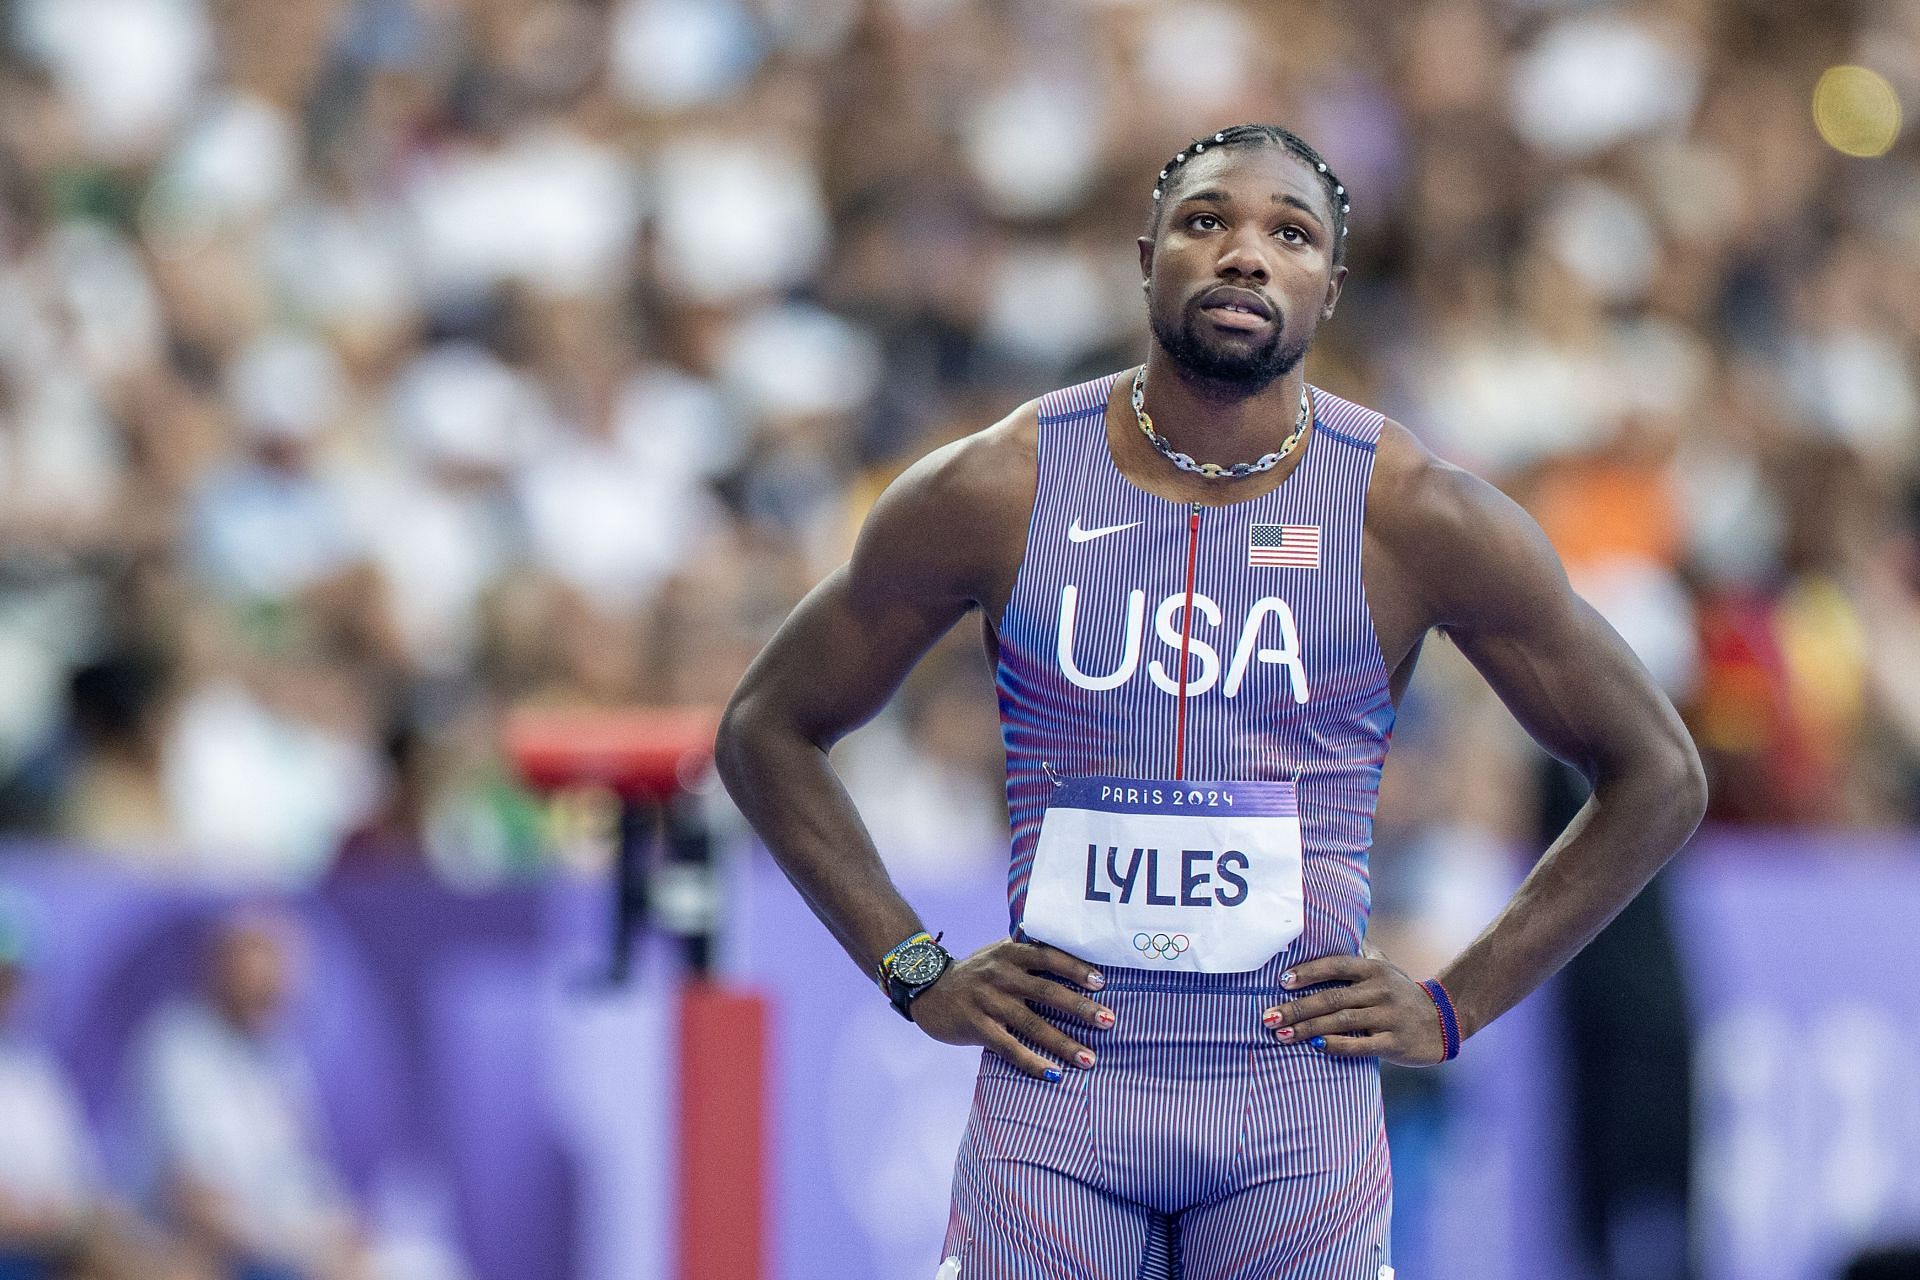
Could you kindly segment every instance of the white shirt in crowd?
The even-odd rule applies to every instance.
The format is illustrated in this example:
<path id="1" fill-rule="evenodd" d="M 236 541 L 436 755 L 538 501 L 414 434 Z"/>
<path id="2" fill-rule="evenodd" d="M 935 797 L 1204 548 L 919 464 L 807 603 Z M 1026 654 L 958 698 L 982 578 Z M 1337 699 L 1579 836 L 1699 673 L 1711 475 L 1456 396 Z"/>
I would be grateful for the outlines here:
<path id="1" fill-rule="evenodd" d="M 264 1258 L 299 1258 L 323 1255 L 349 1226 L 349 1208 L 317 1139 L 317 1097 L 303 1060 L 288 1047 L 244 1035 L 204 1005 L 176 1005 L 157 1013 L 138 1057 L 140 1103 L 150 1166 L 158 1189 L 169 1175 L 186 1174 L 224 1197 Z"/>
<path id="2" fill-rule="evenodd" d="M 44 1048 L 0 1034 L 0 1138 L 0 1198 L 18 1208 L 34 1214 L 77 1215 L 92 1206 L 98 1176 L 80 1102 L 56 1060 Z"/>

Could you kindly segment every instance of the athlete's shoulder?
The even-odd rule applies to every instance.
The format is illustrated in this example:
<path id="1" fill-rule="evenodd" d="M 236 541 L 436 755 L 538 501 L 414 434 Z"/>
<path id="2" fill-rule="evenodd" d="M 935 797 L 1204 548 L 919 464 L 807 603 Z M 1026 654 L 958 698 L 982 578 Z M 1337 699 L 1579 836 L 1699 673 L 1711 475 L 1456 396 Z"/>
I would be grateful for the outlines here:
<path id="1" fill-rule="evenodd" d="M 1046 393 L 1022 403 L 998 421 L 935 448 L 912 464 L 890 485 L 875 508 L 874 518 L 893 525 L 910 525 L 937 538 L 960 532 L 975 543 L 984 543 L 997 564 L 1006 562 L 1009 550 L 1017 567 L 1037 494 L 1042 423 L 1057 431 L 1062 424 L 1085 418 L 1088 432 L 1098 430 L 1119 373 L 1115 372 Z"/>
<path id="2" fill-rule="evenodd" d="M 1382 424 L 1369 488 L 1368 527 L 1407 581 L 1417 584 L 1436 609 L 1433 624 L 1485 620 L 1487 614 L 1565 579 L 1555 554 L 1533 518 L 1494 484 L 1437 456 L 1403 425 L 1388 418 Z"/>
<path id="3" fill-rule="evenodd" d="M 959 595 L 986 606 L 1003 596 L 1020 560 L 1033 505 L 1037 478 L 1037 445 L 1040 398 L 1019 406 L 997 422 L 935 448 L 907 467 L 882 493 L 868 516 L 854 550 L 856 578 L 914 582 L 922 589 L 943 595 Z"/>
<path id="4" fill-rule="evenodd" d="M 1010 501 L 1031 503 L 1037 471 L 1037 446 L 1041 398 L 1036 398 L 1019 406 L 999 421 L 934 448 L 908 467 L 887 491 L 911 502 L 921 516 L 949 513 L 975 521 Z"/>
<path id="5" fill-rule="evenodd" d="M 1409 429 L 1389 417 L 1380 423 L 1369 497 L 1369 515 L 1383 531 L 1399 531 L 1417 539 L 1465 532 L 1513 504 L 1494 485 L 1436 455 Z"/>

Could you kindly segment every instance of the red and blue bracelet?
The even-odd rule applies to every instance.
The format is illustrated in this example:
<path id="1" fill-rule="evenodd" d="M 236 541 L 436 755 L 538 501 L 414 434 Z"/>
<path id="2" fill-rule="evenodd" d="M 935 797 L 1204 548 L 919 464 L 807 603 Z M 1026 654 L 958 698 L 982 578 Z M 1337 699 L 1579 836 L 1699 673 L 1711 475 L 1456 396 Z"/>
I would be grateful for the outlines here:
<path id="1" fill-rule="evenodd" d="M 1428 993 L 1436 1008 L 1443 1042 L 1444 1054 L 1442 1061 L 1450 1061 L 1458 1056 L 1461 1044 L 1456 1013 L 1450 995 L 1437 977 L 1418 984 Z"/>

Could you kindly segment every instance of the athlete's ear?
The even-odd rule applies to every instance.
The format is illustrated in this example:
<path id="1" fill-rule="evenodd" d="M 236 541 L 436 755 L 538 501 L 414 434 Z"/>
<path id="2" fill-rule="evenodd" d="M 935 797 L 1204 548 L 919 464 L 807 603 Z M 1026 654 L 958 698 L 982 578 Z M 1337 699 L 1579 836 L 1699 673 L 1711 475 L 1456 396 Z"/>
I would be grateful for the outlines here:
<path id="1" fill-rule="evenodd" d="M 1145 235 L 1138 237 L 1137 242 L 1144 285 L 1150 278 L 1152 270 L 1152 261 L 1156 243 L 1154 239 Z"/>
<path id="2" fill-rule="evenodd" d="M 1334 314 L 1343 285 L 1348 273 L 1348 268 L 1343 265 L 1333 270 L 1327 289 L 1321 315 L 1321 321 L 1330 320 Z"/>

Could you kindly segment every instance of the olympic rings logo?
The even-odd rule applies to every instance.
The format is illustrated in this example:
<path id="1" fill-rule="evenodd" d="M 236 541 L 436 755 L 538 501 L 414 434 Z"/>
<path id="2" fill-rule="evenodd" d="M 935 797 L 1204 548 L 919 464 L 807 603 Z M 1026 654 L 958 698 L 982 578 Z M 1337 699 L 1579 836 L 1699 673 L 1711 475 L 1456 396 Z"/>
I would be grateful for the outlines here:
<path id="1" fill-rule="evenodd" d="M 1141 932 L 1134 935 L 1132 943 L 1136 950 L 1149 957 L 1165 960 L 1175 958 L 1190 948 L 1191 942 L 1185 934 L 1149 933 Z"/>

